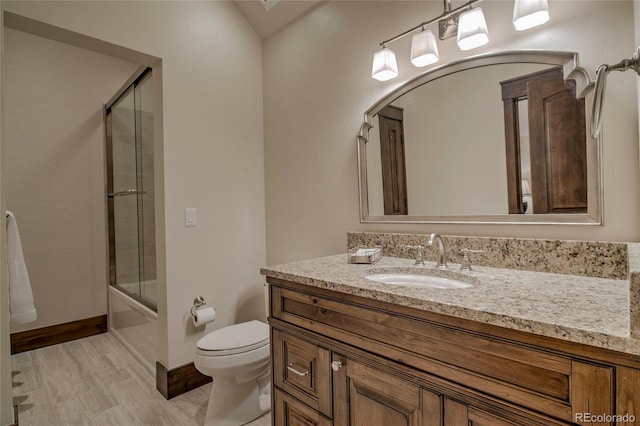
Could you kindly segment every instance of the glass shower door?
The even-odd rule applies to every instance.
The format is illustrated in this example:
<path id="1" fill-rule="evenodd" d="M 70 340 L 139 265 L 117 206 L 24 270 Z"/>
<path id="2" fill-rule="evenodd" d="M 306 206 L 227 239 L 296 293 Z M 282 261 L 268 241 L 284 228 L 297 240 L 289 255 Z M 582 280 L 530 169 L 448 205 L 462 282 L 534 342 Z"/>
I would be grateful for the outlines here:
<path id="1" fill-rule="evenodd" d="M 151 106 L 151 75 L 149 70 L 131 84 L 106 111 L 107 141 L 107 152 L 109 231 L 110 284 L 152 309 L 156 310 L 155 223 L 154 217 L 153 158 L 153 116 Z"/>

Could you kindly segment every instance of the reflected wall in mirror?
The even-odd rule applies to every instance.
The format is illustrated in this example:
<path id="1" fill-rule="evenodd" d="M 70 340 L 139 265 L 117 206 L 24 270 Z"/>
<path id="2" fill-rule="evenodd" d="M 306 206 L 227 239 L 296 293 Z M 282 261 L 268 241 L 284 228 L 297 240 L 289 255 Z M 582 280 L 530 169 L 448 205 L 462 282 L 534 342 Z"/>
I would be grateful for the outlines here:
<path id="1" fill-rule="evenodd" d="M 490 223 L 559 223 L 600 224 L 602 215 L 599 162 L 599 142 L 589 138 L 585 128 L 585 95 L 592 93 L 588 74 L 577 66 L 577 54 L 564 52 L 520 51 L 478 56 L 430 70 L 391 93 L 367 111 L 358 139 L 360 178 L 361 222 Z"/>

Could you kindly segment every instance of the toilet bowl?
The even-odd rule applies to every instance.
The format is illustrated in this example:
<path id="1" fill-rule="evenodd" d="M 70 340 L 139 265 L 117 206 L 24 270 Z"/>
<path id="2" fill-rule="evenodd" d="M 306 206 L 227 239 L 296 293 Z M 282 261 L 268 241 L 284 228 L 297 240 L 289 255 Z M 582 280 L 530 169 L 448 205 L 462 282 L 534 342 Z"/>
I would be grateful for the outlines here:
<path id="1" fill-rule="evenodd" d="M 254 420 L 270 410 L 271 396 L 270 392 L 269 347 L 269 329 L 267 324 L 255 320 L 225 327 L 207 334 L 196 343 L 195 367 L 203 374 L 212 377 L 213 385 L 204 426 L 239 426 Z"/>

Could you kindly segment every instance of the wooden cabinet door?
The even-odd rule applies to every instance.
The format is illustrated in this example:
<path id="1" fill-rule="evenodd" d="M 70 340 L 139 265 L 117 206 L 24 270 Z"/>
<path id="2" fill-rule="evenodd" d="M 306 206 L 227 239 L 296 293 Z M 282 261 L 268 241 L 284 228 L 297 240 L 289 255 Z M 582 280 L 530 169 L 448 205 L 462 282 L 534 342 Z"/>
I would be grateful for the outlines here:
<path id="1" fill-rule="evenodd" d="M 616 367 L 616 413 L 619 417 L 617 425 L 622 426 L 635 426 L 640 425 L 640 370 L 626 367 Z"/>
<path id="2" fill-rule="evenodd" d="M 273 425 L 278 426 L 332 426 L 331 420 L 326 418 L 316 411 L 297 400 L 275 388 L 274 403 L 274 408 L 272 412 L 273 420 Z"/>
<path id="3" fill-rule="evenodd" d="M 419 386 L 373 367 L 350 359 L 341 360 L 341 367 L 334 374 L 334 425 L 346 426 L 440 426 L 442 421 L 440 396 L 423 389 Z"/>
<path id="4" fill-rule="evenodd" d="M 568 426 L 568 423 L 548 417 L 538 415 L 531 413 L 525 416 L 507 412 L 504 411 L 504 407 L 501 408 L 503 415 L 495 414 L 465 403 L 444 397 L 443 406 L 443 426 L 543 426 Z"/>
<path id="5" fill-rule="evenodd" d="M 599 426 L 607 426 L 615 424 L 611 418 L 606 417 L 615 413 L 614 408 L 614 371 L 612 367 L 595 365 L 577 361 L 572 361 L 571 386 L 571 401 L 573 421 L 578 424 L 582 425 Z"/>
<path id="6" fill-rule="evenodd" d="M 445 398 L 443 406 L 443 418 L 445 426 L 522 426 L 526 422 L 515 422 L 498 416 L 465 404 L 460 402 Z M 545 423 L 534 422 L 537 425 Z"/>

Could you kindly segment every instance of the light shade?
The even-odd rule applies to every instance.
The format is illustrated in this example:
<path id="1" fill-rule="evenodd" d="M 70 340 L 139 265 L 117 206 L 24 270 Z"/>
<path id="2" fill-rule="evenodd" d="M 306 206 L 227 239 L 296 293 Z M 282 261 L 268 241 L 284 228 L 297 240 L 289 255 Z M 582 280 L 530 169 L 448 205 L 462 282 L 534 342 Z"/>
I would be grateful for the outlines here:
<path id="1" fill-rule="evenodd" d="M 485 18 L 481 8 L 474 8 L 459 15 L 458 28 L 457 43 L 460 49 L 464 51 L 473 49 L 487 44 L 489 40 L 488 30 Z"/>
<path id="2" fill-rule="evenodd" d="M 372 77 L 380 81 L 385 81 L 394 78 L 398 75 L 398 70 L 396 56 L 393 51 L 385 47 L 374 53 L 372 71 Z"/>
<path id="3" fill-rule="evenodd" d="M 439 60 L 439 55 L 435 36 L 431 30 L 423 30 L 413 36 L 411 47 L 411 61 L 415 67 L 423 67 L 427 65 L 435 63 Z"/>
<path id="4" fill-rule="evenodd" d="M 513 23 L 517 31 L 522 31 L 546 23 L 549 19 L 549 8 L 547 0 L 515 0 L 513 19 Z"/>
<path id="5" fill-rule="evenodd" d="M 528 195 L 532 195 L 531 187 L 530 186 L 529 182 L 527 179 L 523 179 L 522 181 L 521 179 L 521 191 L 523 196 Z"/>

